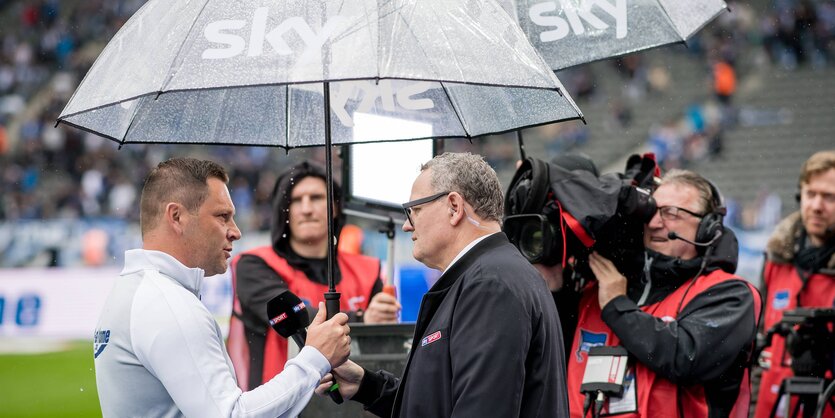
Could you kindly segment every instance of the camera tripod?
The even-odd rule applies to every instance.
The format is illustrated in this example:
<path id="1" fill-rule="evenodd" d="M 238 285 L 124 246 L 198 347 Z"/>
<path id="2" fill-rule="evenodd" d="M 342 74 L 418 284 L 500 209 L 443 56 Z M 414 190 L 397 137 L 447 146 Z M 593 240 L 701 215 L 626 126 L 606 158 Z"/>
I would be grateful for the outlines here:
<path id="1" fill-rule="evenodd" d="M 784 379 L 781 383 L 777 397 L 778 401 L 774 405 L 770 414 L 770 418 L 775 417 L 783 395 L 788 395 L 789 408 L 793 396 L 798 397 L 798 402 L 796 403 L 792 412 L 788 417 L 793 418 L 797 417 L 800 407 L 803 407 L 803 418 L 819 418 L 823 416 L 823 412 L 828 404 L 832 410 L 835 410 L 835 381 L 827 381 L 827 379 L 815 377 L 790 377 Z"/>

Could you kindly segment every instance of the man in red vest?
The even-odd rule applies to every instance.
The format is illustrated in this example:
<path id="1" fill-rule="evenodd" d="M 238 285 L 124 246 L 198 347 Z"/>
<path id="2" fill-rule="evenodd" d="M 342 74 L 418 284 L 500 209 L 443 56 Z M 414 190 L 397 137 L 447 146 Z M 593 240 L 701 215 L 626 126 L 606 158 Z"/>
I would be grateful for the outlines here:
<path id="1" fill-rule="evenodd" d="M 777 226 L 767 245 L 765 265 L 763 271 L 763 284 L 766 300 L 763 330 L 767 330 L 782 320 L 784 311 L 801 307 L 812 308 L 835 308 L 835 150 L 826 150 L 812 155 L 803 165 L 799 180 L 799 196 L 800 210 L 788 216 Z M 765 349 L 760 356 L 760 363 L 765 369 L 762 374 L 755 415 L 756 418 L 767 418 L 773 409 L 782 380 L 793 376 L 784 338 L 774 334 L 770 347 Z M 784 416 L 784 412 L 778 411 L 778 416 Z M 814 411 L 802 411 L 810 414 Z"/>
<path id="2" fill-rule="evenodd" d="M 267 301 L 288 289 L 304 301 L 313 315 L 327 288 L 327 219 L 325 171 L 310 162 L 303 162 L 288 169 L 278 178 L 273 193 L 273 212 L 271 226 L 272 245 L 258 247 L 243 253 L 232 260 L 234 302 L 227 347 L 233 362 L 239 385 L 243 390 L 260 385 L 282 371 L 288 355 L 288 340 L 281 337 L 269 326 L 266 309 Z M 337 265 L 334 271 L 336 290 L 341 293 L 341 310 L 347 313 L 352 322 L 378 323 L 395 322 L 400 306 L 395 297 L 381 292 L 380 261 L 375 258 L 339 251 L 337 255 Z M 337 237 L 342 226 L 341 203 L 338 184 L 335 191 L 335 223 Z"/>
<path id="3" fill-rule="evenodd" d="M 644 271 L 636 277 L 625 278 L 612 262 L 596 253 L 590 255 L 589 264 L 597 280 L 586 287 L 581 296 L 577 326 L 568 362 L 568 386 L 571 417 L 578 418 L 584 415 L 584 395 L 580 389 L 588 362 L 590 348 L 594 346 L 622 346 L 629 354 L 622 397 L 609 397 L 601 405 L 602 413 L 626 417 L 747 417 L 749 397 L 748 370 L 761 304 L 757 290 L 744 280 L 734 275 L 738 250 L 735 236 L 721 224 L 725 211 L 717 189 L 708 181 L 696 173 L 680 170 L 671 170 L 653 194 L 659 209 L 644 229 L 645 261 Z"/>

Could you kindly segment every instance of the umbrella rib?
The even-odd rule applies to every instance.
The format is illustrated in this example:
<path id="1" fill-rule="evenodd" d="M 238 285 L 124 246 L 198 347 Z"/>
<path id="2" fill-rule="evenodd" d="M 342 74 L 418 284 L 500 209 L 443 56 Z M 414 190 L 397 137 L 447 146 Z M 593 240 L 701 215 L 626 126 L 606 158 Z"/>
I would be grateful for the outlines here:
<path id="1" fill-rule="evenodd" d="M 700 31 L 718 17 L 720 13 L 725 12 L 731 12 L 730 8 L 729 8 L 726 3 L 726 7 L 720 10 L 713 14 L 710 18 L 706 20 L 695 29 L 691 33 L 684 37 L 683 41 L 686 46 L 686 41 Z M 666 14 L 666 8 L 665 11 Z"/>
<path id="2" fill-rule="evenodd" d="M 687 36 L 679 32 L 679 28 L 673 20 L 664 4 L 664 2 L 660 0 L 657 0 L 657 3 L 663 12 L 664 16 L 668 19 L 670 25 L 679 37 L 681 42 L 686 42 Z"/>
<path id="3" fill-rule="evenodd" d="M 382 27 L 382 20 L 378 15 L 377 22 L 377 33 L 376 37 L 377 45 L 377 51 L 376 62 L 376 69 L 377 79 L 379 80 L 381 73 L 380 63 L 382 54 L 382 43 L 381 39 Z M 370 39 L 371 42 L 374 42 L 374 39 Z M 368 16 L 367 11 L 366 12 L 366 16 Z"/>
<path id="4" fill-rule="evenodd" d="M 125 143 L 127 138 L 128 134 L 133 126 L 140 106 L 144 100 L 148 98 L 148 96 L 144 96 L 136 99 L 137 103 L 134 109 L 127 128 L 126 129 L 122 139 L 120 142 L 120 146 Z"/>
<path id="5" fill-rule="evenodd" d="M 184 58 L 177 58 L 182 57 L 181 52 L 187 42 L 191 38 L 188 35 L 183 38 L 183 41 L 177 51 L 169 67 L 168 71 L 166 75 L 166 79 L 160 87 L 159 93 L 161 94 L 173 78 L 172 70 L 175 68 L 175 64 L 177 64 Z M 185 34 L 191 34 L 194 27 L 201 16 L 204 12 L 210 0 L 205 0 L 204 4 L 196 15 L 195 18 L 191 24 L 189 29 Z"/>
<path id="6" fill-rule="evenodd" d="M 289 150 L 290 146 L 289 144 L 290 134 L 290 112 L 289 108 L 290 104 L 290 85 L 284 85 L 285 89 L 285 134 L 284 138 L 285 144 L 285 148 Z"/>
<path id="7" fill-rule="evenodd" d="M 461 62 L 458 58 L 457 54 L 452 53 L 454 54 L 450 54 L 454 60 L 456 65 L 456 69 L 461 70 L 462 66 L 460 63 Z M 440 32 L 447 44 L 447 45 L 452 46 L 453 44 L 448 37 L 446 32 L 442 29 L 441 28 L 439 32 Z M 452 48 L 450 48 L 450 50 L 455 50 Z M 438 18 L 436 21 L 440 21 Z M 435 9 L 433 9 L 434 13 Z"/>
<path id="8" fill-rule="evenodd" d="M 441 82 L 441 87 L 442 87 L 458 120 L 467 137 L 471 136 L 468 128 L 466 124 L 462 118 L 458 110 L 456 103 L 453 98 L 450 94 L 445 83 Z"/>
<path id="9" fill-rule="evenodd" d="M 430 57 L 426 50 L 422 46 L 420 42 L 415 42 L 419 49 L 423 54 L 425 61 L 431 64 L 435 69 L 434 73 L 436 76 L 439 72 L 435 63 Z M 408 23 L 408 21 L 402 15 L 398 13 L 398 15 L 403 22 L 404 25 L 409 31 L 415 39 L 418 39 L 414 31 Z M 433 80 L 419 79 L 415 80 L 427 81 L 431 81 Z M 440 79 L 438 82 L 442 82 Z M 446 36 L 443 37 L 446 38 Z M 456 60 L 457 63 L 457 57 Z"/>

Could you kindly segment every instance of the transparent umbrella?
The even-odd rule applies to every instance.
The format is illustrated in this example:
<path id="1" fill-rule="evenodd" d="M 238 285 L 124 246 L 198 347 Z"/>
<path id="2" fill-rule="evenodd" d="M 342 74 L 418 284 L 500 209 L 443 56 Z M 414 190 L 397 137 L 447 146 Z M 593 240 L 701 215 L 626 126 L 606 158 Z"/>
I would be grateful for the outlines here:
<path id="1" fill-rule="evenodd" d="M 104 49 L 57 120 L 121 143 L 227 144 L 292 148 L 324 145 L 451 137 L 472 137 L 582 117 L 581 112 L 519 28 L 497 2 L 490 1 L 438 0 L 296 0 L 184 1 L 150 0 L 125 24 Z M 339 300 L 332 281 L 333 246 L 328 246 L 329 292 L 325 295 L 329 316 L 339 310 Z M 331 153 L 326 151 L 328 199 L 333 189 Z M 398 121 L 411 129 L 395 129 Z M 328 205 L 328 220 L 332 221 L 332 205 Z"/>
<path id="2" fill-rule="evenodd" d="M 530 40 L 550 66 L 555 71 L 578 65 L 665 45 L 684 42 L 727 8 L 724 0 L 500 0 L 503 6 L 518 22 Z"/>

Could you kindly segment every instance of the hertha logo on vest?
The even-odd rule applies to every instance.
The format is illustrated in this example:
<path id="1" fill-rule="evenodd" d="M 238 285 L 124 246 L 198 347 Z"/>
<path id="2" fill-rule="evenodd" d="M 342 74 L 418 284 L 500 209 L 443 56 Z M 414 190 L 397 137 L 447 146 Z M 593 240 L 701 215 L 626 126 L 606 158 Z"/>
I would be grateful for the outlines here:
<path id="1" fill-rule="evenodd" d="M 97 330 L 94 334 L 94 358 L 97 358 L 103 351 L 106 347 L 109 342 L 110 330 L 104 329 L 106 330 Z"/>
<path id="2" fill-rule="evenodd" d="M 776 292 L 774 298 L 772 302 L 772 308 L 776 310 L 784 310 L 789 304 L 790 291 L 787 289 L 781 289 Z"/>
<path id="3" fill-rule="evenodd" d="M 583 362 L 583 352 L 588 353 L 591 347 L 605 345 L 608 337 L 608 333 L 595 333 L 584 329 L 580 329 L 581 340 L 576 353 L 576 361 L 579 363 Z"/>

